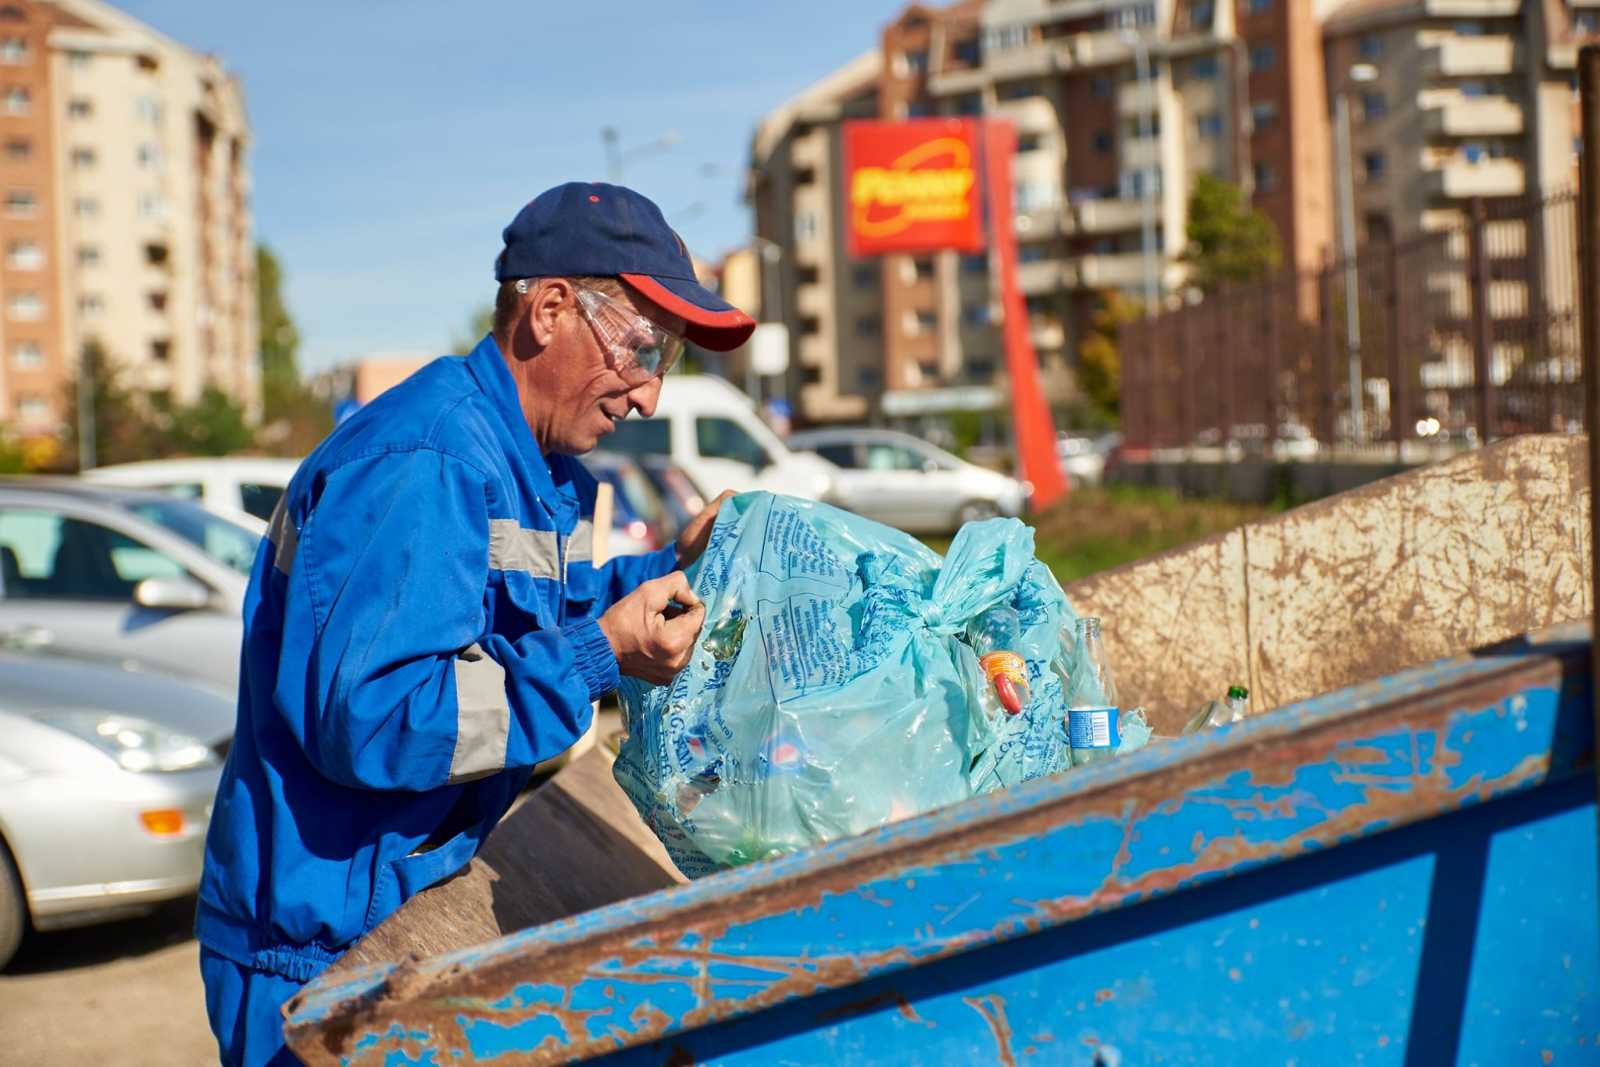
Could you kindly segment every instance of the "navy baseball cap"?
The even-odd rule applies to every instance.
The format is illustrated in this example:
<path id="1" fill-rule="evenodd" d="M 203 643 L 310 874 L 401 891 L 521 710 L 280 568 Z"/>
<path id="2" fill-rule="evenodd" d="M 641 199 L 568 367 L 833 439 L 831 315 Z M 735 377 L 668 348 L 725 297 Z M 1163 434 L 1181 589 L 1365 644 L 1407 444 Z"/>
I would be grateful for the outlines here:
<path id="1" fill-rule="evenodd" d="M 497 281 L 539 277 L 616 276 L 666 311 L 685 319 L 687 339 L 709 350 L 728 351 L 744 343 L 754 330 L 755 320 L 698 283 L 687 249 L 653 202 L 631 189 L 610 184 L 572 182 L 550 189 L 529 202 L 503 231 L 504 247 L 494 263 Z"/>

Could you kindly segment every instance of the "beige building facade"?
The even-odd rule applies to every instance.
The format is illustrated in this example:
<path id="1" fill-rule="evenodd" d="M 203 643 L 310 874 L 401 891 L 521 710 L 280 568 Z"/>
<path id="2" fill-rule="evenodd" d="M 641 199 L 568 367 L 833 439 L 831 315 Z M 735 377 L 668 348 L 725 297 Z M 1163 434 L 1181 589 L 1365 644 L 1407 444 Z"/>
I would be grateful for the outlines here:
<path id="1" fill-rule="evenodd" d="M 194 53 L 99 0 L 18 0 L 0 5 L 0 94 L 26 112 L 0 106 L 0 182 L 7 205 L 32 202 L 32 215 L 0 211 L 0 245 L 8 254 L 0 283 L 0 421 L 24 436 L 57 434 L 68 419 L 68 390 L 86 346 L 97 342 L 134 387 L 165 392 L 177 403 L 193 402 L 207 386 L 221 389 L 256 416 L 260 407 L 254 245 L 249 202 L 249 129 L 239 82 L 212 57 Z"/>

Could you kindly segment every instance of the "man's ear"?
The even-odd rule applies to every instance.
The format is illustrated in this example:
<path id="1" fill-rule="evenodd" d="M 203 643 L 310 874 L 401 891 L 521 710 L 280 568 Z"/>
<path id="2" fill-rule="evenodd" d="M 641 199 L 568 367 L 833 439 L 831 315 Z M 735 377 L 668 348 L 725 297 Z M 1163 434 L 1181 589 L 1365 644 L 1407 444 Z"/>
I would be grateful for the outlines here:
<path id="1" fill-rule="evenodd" d="M 574 305 L 576 289 L 571 282 L 563 278 L 541 279 L 526 299 L 524 319 L 539 350 L 549 346 L 556 336 L 561 315 Z"/>

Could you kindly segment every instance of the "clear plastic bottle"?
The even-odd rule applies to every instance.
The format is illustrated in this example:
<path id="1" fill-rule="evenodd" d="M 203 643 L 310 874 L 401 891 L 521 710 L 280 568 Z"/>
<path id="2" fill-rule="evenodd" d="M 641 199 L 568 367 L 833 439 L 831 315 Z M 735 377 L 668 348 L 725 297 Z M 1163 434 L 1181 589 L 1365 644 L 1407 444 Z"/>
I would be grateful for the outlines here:
<path id="1" fill-rule="evenodd" d="M 1073 766 L 1081 765 L 1112 757 L 1119 743 L 1118 710 L 1115 686 L 1101 642 L 1101 620 L 1095 617 L 1085 617 L 1078 620 L 1077 645 L 1072 659 L 1073 669 L 1070 681 L 1067 726 Z"/>
<path id="2" fill-rule="evenodd" d="M 978 615 L 968 626 L 967 637 L 978 658 L 988 684 L 980 692 L 980 704 L 991 719 L 1001 711 L 1011 715 L 1019 714 L 1030 700 L 1031 694 L 1027 679 L 1025 659 L 1014 650 L 1021 644 L 1021 623 L 1016 611 L 1008 605 L 1000 604 Z"/>
<path id="3" fill-rule="evenodd" d="M 1224 726 L 1241 721 L 1248 715 L 1248 688 L 1233 684 L 1227 691 L 1225 701 L 1211 700 L 1192 716 L 1184 729 L 1183 733 L 1192 733 L 1207 728 Z"/>

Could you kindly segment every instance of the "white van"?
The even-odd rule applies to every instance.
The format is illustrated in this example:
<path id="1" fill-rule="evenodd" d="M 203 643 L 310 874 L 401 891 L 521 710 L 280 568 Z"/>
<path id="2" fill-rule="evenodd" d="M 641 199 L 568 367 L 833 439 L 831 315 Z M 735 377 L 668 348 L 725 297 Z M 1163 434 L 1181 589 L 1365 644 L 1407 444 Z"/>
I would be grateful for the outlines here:
<path id="1" fill-rule="evenodd" d="M 267 521 L 300 462 L 296 459 L 249 457 L 204 457 L 145 461 L 94 468 L 83 473 L 86 480 L 102 484 L 162 490 L 195 501 L 208 509 L 256 532 L 264 532 Z"/>
<path id="2" fill-rule="evenodd" d="M 632 455 L 665 454 L 686 471 L 709 499 L 726 488 L 737 492 L 763 490 L 814 500 L 832 500 L 837 469 L 814 453 L 792 451 L 760 418 L 752 402 L 740 391 L 719 377 L 707 375 L 668 376 L 654 417 L 645 418 L 632 414 L 601 440 L 600 448 Z"/>

